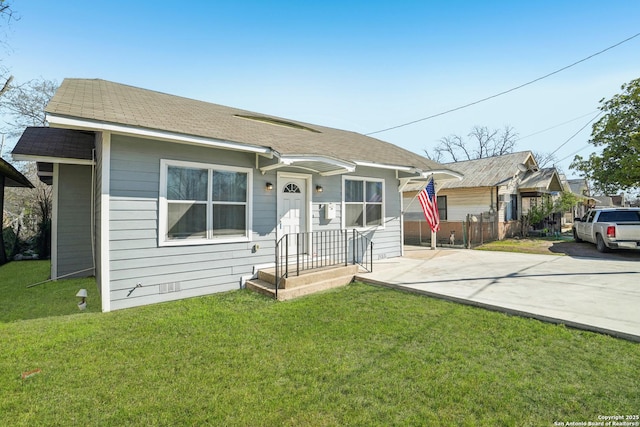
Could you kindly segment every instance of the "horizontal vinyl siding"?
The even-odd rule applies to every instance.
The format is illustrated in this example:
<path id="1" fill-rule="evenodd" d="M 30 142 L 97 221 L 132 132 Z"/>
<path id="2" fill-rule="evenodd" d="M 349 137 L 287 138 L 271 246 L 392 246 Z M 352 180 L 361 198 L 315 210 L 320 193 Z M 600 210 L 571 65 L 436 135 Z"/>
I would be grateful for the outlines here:
<path id="1" fill-rule="evenodd" d="M 273 174 L 263 176 L 255 170 L 253 176 L 253 232 L 251 242 L 158 247 L 158 202 L 160 181 L 160 160 L 165 159 L 254 168 L 256 155 L 113 135 L 111 156 L 110 241 L 110 296 L 112 309 L 116 309 L 210 294 L 239 288 L 241 277 L 252 274 L 254 266 L 273 262 L 275 205 L 276 201 L 275 191 L 265 192 L 264 187 L 267 180 L 276 181 Z M 162 285 L 179 284 L 180 291 L 161 293 Z M 256 243 L 261 247 L 254 251 Z"/>
<path id="2" fill-rule="evenodd" d="M 92 166 L 59 164 L 58 189 L 57 273 L 58 277 L 73 274 L 69 277 L 84 277 L 94 275 L 93 266 L 91 218 L 91 209 L 93 201 L 91 200 L 92 172 Z"/>
<path id="3" fill-rule="evenodd" d="M 467 214 L 472 214 L 476 215 L 490 210 L 493 201 L 495 205 L 495 188 L 491 187 L 482 187 L 471 189 L 450 189 L 439 192 L 438 195 L 447 196 L 447 221 L 462 221 L 466 219 Z"/>

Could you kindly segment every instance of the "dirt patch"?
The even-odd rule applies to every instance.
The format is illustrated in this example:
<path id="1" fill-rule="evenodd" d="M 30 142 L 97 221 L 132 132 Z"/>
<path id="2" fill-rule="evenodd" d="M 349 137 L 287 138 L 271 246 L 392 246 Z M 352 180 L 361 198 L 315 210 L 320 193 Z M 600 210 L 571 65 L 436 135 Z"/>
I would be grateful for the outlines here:
<path id="1" fill-rule="evenodd" d="M 613 251 L 609 253 L 599 253 L 594 245 L 586 242 L 578 243 L 573 240 L 564 239 L 560 240 L 534 239 L 504 239 L 506 240 L 488 243 L 476 249 L 484 250 L 507 251 L 514 252 L 547 254 L 564 255 L 574 257 L 590 257 L 602 259 L 628 260 L 640 261 L 640 251 L 627 251 L 623 250 Z"/>

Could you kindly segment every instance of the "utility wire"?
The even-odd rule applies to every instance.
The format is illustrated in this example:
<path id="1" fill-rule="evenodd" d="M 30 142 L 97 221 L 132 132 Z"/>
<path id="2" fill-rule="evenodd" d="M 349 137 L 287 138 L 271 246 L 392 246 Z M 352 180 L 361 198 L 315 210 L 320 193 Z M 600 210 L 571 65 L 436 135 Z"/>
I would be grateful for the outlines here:
<path id="1" fill-rule="evenodd" d="M 604 49 L 575 62 L 543 76 L 507 90 L 481 99 L 461 106 L 406 123 L 383 129 L 365 134 L 367 136 L 389 131 L 421 122 L 469 107 L 506 94 L 517 90 L 537 82 L 575 66 L 592 58 L 612 49 L 637 37 L 640 36 L 640 32 L 634 35 Z"/>
<path id="2" fill-rule="evenodd" d="M 549 154 L 552 155 L 556 153 L 556 152 L 570 141 L 589 125 L 591 123 L 599 117 L 602 113 L 602 111 L 601 111 L 591 119 L 576 132 L 563 143 L 559 146 L 551 153 Z"/>
<path id="3" fill-rule="evenodd" d="M 560 163 L 573 156 L 580 152 L 589 147 L 589 144 L 588 144 L 577 150 L 565 157 L 561 159 L 556 161 L 556 163 Z"/>
<path id="4" fill-rule="evenodd" d="M 599 110 L 594 110 L 596 111 L 593 111 L 575 118 L 568 120 L 564 122 L 547 128 L 530 134 L 520 138 L 516 139 L 516 141 L 520 141 L 527 138 L 534 136 L 559 127 L 572 122 L 591 115 L 597 112 Z"/>

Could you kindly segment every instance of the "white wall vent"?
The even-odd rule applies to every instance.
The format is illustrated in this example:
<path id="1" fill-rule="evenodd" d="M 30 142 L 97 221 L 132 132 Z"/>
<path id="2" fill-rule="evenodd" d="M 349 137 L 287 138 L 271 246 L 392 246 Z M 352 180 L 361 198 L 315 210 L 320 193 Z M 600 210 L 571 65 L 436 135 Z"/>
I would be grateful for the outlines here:
<path id="1" fill-rule="evenodd" d="M 159 293 L 162 294 L 180 291 L 180 282 L 171 282 L 169 283 L 164 283 L 159 285 Z"/>

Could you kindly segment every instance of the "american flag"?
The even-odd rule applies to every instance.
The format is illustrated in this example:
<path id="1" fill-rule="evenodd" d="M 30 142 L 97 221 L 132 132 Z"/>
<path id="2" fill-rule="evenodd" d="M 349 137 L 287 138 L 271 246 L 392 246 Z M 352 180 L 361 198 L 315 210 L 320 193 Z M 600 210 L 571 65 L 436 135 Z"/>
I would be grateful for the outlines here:
<path id="1" fill-rule="evenodd" d="M 432 231 L 437 232 L 440 228 L 440 222 L 436 196 L 435 195 L 435 188 L 433 179 L 432 177 L 428 184 L 418 195 L 418 199 L 422 207 L 426 219 L 429 224 Z"/>

